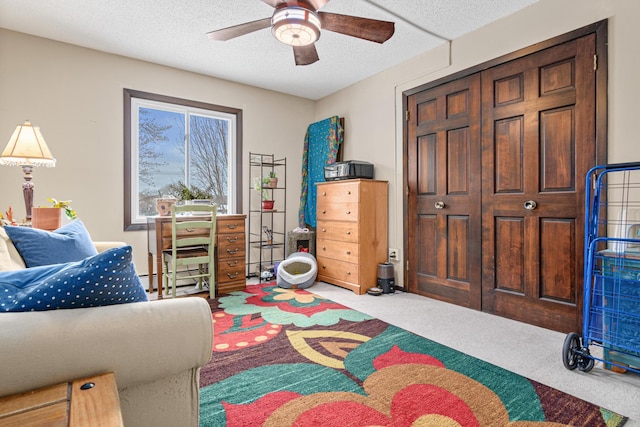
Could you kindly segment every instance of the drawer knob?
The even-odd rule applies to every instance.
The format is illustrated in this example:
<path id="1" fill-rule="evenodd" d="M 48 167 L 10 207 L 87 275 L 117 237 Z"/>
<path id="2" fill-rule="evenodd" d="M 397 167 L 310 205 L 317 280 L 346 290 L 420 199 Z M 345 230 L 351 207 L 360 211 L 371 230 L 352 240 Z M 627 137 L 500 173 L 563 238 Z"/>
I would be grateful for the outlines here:
<path id="1" fill-rule="evenodd" d="M 325 214 L 326 212 L 326 210 L 322 210 L 322 212 L 320 213 Z"/>
<path id="2" fill-rule="evenodd" d="M 230 243 L 234 243 L 238 241 L 239 237 L 237 236 L 233 237 L 235 238 L 227 237 L 227 241 Z"/>
<path id="3" fill-rule="evenodd" d="M 326 228 L 324 228 L 323 227 L 322 232 L 326 232 Z"/>
<path id="4" fill-rule="evenodd" d="M 323 251 L 327 249 L 326 248 L 324 245 L 322 248 Z"/>
<path id="5" fill-rule="evenodd" d="M 347 271 L 346 274 L 349 275 L 351 274 L 350 271 Z"/>
<path id="6" fill-rule="evenodd" d="M 348 229 L 346 232 L 347 235 L 350 235 L 351 233 L 350 229 L 349 231 Z"/>
<path id="7" fill-rule="evenodd" d="M 227 248 L 226 250 L 228 254 L 236 254 L 239 250 L 239 248 L 235 248 L 233 249 Z"/>
<path id="8" fill-rule="evenodd" d="M 322 265 L 322 268 L 325 269 L 326 269 L 326 265 Z"/>
<path id="9" fill-rule="evenodd" d="M 346 251 L 346 254 L 349 255 L 351 254 L 351 251 Z"/>
<path id="10" fill-rule="evenodd" d="M 347 195 L 351 195 L 351 191 L 347 191 Z"/>
<path id="11" fill-rule="evenodd" d="M 236 229 L 238 227 L 238 223 L 233 223 L 235 224 L 226 224 L 226 227 L 229 229 Z"/>
<path id="12" fill-rule="evenodd" d="M 346 211 L 346 213 L 347 215 L 351 213 L 351 211 Z"/>
<path id="13" fill-rule="evenodd" d="M 322 194 L 322 196 L 326 196 L 326 192 L 323 191 Z"/>

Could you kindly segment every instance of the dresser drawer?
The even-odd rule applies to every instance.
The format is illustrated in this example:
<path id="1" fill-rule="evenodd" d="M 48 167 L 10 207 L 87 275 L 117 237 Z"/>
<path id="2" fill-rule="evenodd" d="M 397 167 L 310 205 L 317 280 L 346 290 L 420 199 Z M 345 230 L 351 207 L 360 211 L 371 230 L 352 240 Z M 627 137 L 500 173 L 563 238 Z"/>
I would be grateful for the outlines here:
<path id="1" fill-rule="evenodd" d="M 329 200 L 332 202 L 359 202 L 359 182 L 355 182 L 333 182 L 329 185 L 319 185 L 317 189 L 317 200 L 319 204 L 323 200 Z"/>
<path id="2" fill-rule="evenodd" d="M 244 234 L 245 232 L 245 222 L 244 217 L 235 217 L 227 218 L 222 216 L 217 218 L 217 234 L 241 233 Z"/>
<path id="3" fill-rule="evenodd" d="M 245 269 L 245 261 L 244 257 L 235 258 L 219 259 L 217 264 L 218 268 L 217 274 L 218 278 L 218 283 L 225 283 L 239 280 L 244 279 Z"/>
<path id="4" fill-rule="evenodd" d="M 197 228 L 195 229 L 185 229 L 177 230 L 177 235 L 182 237 L 187 236 L 191 236 L 196 237 L 201 236 L 205 236 L 209 235 L 209 229 Z M 161 224 L 161 235 L 163 239 L 168 239 L 171 243 L 172 233 L 172 225 L 171 221 Z"/>
<path id="5" fill-rule="evenodd" d="M 358 243 L 359 235 L 359 231 L 358 224 L 353 222 L 331 221 L 318 221 L 317 226 L 316 233 L 319 239 L 336 240 L 353 243 Z"/>
<path id="6" fill-rule="evenodd" d="M 326 203 L 317 205 L 317 220 L 330 220 L 351 221 L 355 222 L 358 221 L 359 215 L 359 204 L 356 202 L 344 202 L 342 203 Z"/>
<path id="7" fill-rule="evenodd" d="M 334 279 L 346 282 L 355 283 L 359 283 L 359 268 L 358 264 L 350 263 L 320 256 L 317 257 L 318 264 L 318 276 L 321 281 L 323 278 Z"/>
<path id="8" fill-rule="evenodd" d="M 246 249 L 245 244 L 245 238 L 244 234 L 241 235 L 235 235 L 239 239 L 231 239 L 236 241 L 232 242 L 234 243 L 228 241 L 224 235 L 219 235 L 217 242 L 218 247 L 217 251 L 219 259 L 229 258 L 244 257 Z"/>
<path id="9" fill-rule="evenodd" d="M 244 247 L 245 239 L 245 233 L 234 233 L 232 234 L 217 234 L 217 245 L 220 247 L 235 246 L 240 245 Z"/>
<path id="10" fill-rule="evenodd" d="M 359 258 L 359 244 L 340 241 L 336 241 L 323 239 L 318 239 L 316 242 L 316 246 L 317 256 L 330 257 L 328 258 L 349 262 L 357 263 Z"/>

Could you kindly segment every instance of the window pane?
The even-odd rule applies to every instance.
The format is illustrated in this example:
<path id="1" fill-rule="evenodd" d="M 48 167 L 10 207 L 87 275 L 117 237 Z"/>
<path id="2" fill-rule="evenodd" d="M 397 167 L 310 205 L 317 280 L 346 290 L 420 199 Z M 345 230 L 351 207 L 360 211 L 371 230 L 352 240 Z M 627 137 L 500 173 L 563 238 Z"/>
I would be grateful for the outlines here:
<path id="1" fill-rule="evenodd" d="M 229 133 L 229 121 L 222 119 L 192 114 L 190 118 L 189 147 L 189 172 L 188 176 L 191 186 L 204 190 L 211 195 L 213 200 L 218 206 L 218 213 L 227 213 L 228 195 Z"/>
<path id="2" fill-rule="evenodd" d="M 169 185 L 185 181 L 185 151 L 184 147 L 185 133 L 185 114 L 150 108 L 140 107 L 139 112 L 138 143 L 138 175 L 139 201 L 139 216 L 157 215 L 155 199 L 169 194 Z"/>

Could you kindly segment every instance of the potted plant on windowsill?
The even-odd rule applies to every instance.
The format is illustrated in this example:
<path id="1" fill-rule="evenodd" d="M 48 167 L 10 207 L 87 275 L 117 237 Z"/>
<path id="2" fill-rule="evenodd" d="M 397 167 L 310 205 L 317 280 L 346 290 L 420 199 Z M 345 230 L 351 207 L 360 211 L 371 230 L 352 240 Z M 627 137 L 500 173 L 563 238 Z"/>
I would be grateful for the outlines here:
<path id="1" fill-rule="evenodd" d="M 193 185 L 189 186 L 180 181 L 179 182 L 171 184 L 166 188 L 169 194 L 185 204 L 211 204 L 213 197 L 210 192 Z"/>
<path id="2" fill-rule="evenodd" d="M 270 195 L 266 188 L 269 188 L 270 179 L 268 178 L 256 177 L 253 182 L 253 188 L 260 194 L 262 202 L 262 210 L 273 210 L 273 208 L 275 201 L 270 199 Z"/>

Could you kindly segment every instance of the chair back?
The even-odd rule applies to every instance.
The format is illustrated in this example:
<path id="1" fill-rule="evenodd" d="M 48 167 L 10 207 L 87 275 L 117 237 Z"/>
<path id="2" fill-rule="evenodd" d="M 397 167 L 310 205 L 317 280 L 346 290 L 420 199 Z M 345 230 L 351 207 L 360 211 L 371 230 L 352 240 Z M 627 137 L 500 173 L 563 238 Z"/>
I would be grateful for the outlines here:
<path id="1" fill-rule="evenodd" d="M 174 264 L 174 272 L 176 266 L 199 264 L 208 264 L 208 270 L 211 275 L 209 281 L 213 287 L 213 281 L 215 269 L 215 259 L 214 252 L 216 233 L 216 225 L 217 205 L 186 205 L 174 206 L 172 213 L 172 260 Z M 191 253 L 188 251 L 183 251 L 187 248 L 199 248 L 197 247 L 211 249 L 206 251 L 194 252 L 194 256 L 184 255 Z M 183 252 L 179 257 L 177 253 L 182 251 Z"/>

